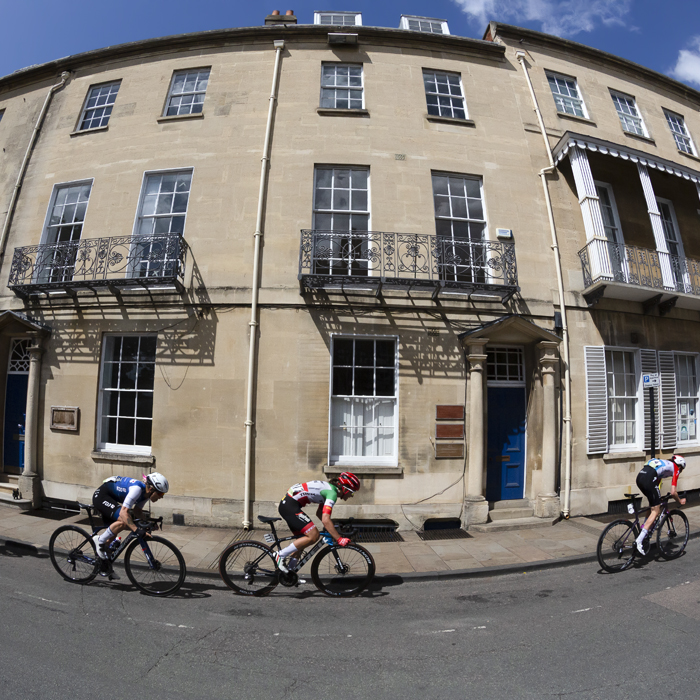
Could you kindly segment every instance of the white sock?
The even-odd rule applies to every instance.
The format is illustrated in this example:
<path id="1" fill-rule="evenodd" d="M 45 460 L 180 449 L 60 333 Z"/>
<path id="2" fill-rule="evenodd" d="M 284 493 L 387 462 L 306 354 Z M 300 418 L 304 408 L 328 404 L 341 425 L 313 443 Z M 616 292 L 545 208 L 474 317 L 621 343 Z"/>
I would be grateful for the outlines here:
<path id="1" fill-rule="evenodd" d="M 641 543 L 648 534 L 648 532 L 644 527 L 641 532 L 636 541 Z"/>
<path id="2" fill-rule="evenodd" d="M 298 551 L 298 550 L 294 543 L 293 543 L 282 549 L 279 553 L 280 557 L 284 558 Z"/>
<path id="3" fill-rule="evenodd" d="M 104 548 L 108 543 L 110 541 L 114 538 L 114 535 L 109 527 L 103 532 L 102 532 L 98 540 L 100 546 Z"/>

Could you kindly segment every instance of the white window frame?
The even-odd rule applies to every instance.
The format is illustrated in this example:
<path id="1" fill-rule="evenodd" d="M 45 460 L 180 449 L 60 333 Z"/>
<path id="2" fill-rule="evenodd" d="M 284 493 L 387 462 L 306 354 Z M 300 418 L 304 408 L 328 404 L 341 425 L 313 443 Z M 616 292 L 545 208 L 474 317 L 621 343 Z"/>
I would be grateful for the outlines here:
<path id="1" fill-rule="evenodd" d="M 393 467 L 398 466 L 399 420 L 399 336 L 390 334 L 382 335 L 352 334 L 344 333 L 331 333 L 329 388 L 328 441 L 328 465 L 333 466 L 378 466 Z M 393 426 L 394 432 L 392 448 L 392 455 L 388 457 L 334 455 L 332 451 L 333 443 L 333 386 L 334 346 L 336 339 L 367 340 L 392 340 L 395 344 L 395 358 L 394 373 L 395 393 L 393 399 L 394 403 Z M 389 400 L 393 397 L 373 397 L 378 400 Z M 371 397 L 363 397 L 367 399 Z"/>
<path id="2" fill-rule="evenodd" d="M 486 348 L 487 359 L 486 362 L 486 378 L 487 386 L 492 387 L 505 387 L 509 388 L 526 387 L 525 359 L 524 346 L 520 345 L 489 344 Z M 491 379 L 488 375 L 488 353 L 491 351 L 497 352 L 500 351 L 517 351 L 518 355 L 518 362 L 519 370 L 522 376 L 518 379 Z"/>
<path id="3" fill-rule="evenodd" d="M 618 238 L 613 242 L 624 245 L 624 238 L 620 219 L 612 184 L 596 180 L 594 183 L 595 187 L 603 189 L 607 192 L 610 200 L 614 223 L 617 232 Z M 607 228 L 604 217 L 603 222 L 604 229 Z M 601 218 L 603 203 L 600 201 L 601 211 Z M 606 239 L 610 240 L 606 235 Z"/>
<path id="4" fill-rule="evenodd" d="M 549 70 L 545 70 L 545 76 L 557 110 L 557 114 L 571 116 L 575 118 L 582 118 L 589 119 L 589 114 L 576 76 L 571 76 Z M 556 81 L 560 80 L 573 82 L 576 90 L 577 98 L 554 91 L 550 82 L 550 77 Z M 568 111 L 565 109 L 566 101 L 570 101 L 579 105 L 582 112 L 582 116 Z M 562 109 L 560 109 L 560 103 L 557 98 L 561 101 Z"/>
<path id="5" fill-rule="evenodd" d="M 102 452 L 147 455 L 152 454 L 153 430 L 151 428 L 151 445 L 147 446 L 135 445 L 127 445 L 119 443 L 110 443 L 103 440 L 103 406 L 105 389 L 104 382 L 105 361 L 109 337 L 156 337 L 156 351 L 154 357 L 154 386 L 152 390 L 153 397 L 155 398 L 155 367 L 157 367 L 157 333 L 121 333 L 103 333 L 99 375 L 97 417 L 97 450 Z M 153 408 L 150 421 L 153 423 Z M 154 400 L 152 408 L 156 406 Z"/>
<path id="6" fill-rule="evenodd" d="M 341 26 L 345 27 L 350 26 L 362 26 L 362 13 L 343 11 L 318 11 L 314 13 L 314 24 L 332 27 L 336 27 Z M 332 17 L 340 16 L 344 18 L 350 18 L 354 19 L 351 23 L 343 21 L 342 24 L 323 22 L 322 19 L 329 16 Z"/>
<path id="7" fill-rule="evenodd" d="M 24 336 L 10 338 L 10 350 L 8 358 L 7 374 L 28 375 L 30 366 L 31 355 L 29 352 L 29 346 L 31 346 L 32 338 Z M 23 351 L 19 357 L 15 358 L 14 353 L 18 347 L 22 347 Z M 20 364 L 27 369 L 13 369 L 13 362 Z"/>
<path id="8" fill-rule="evenodd" d="M 189 210 L 190 199 L 192 191 L 192 184 L 194 180 L 195 167 L 191 166 L 184 167 L 173 168 L 158 170 L 151 170 L 143 172 L 139 197 L 132 231 L 132 235 L 139 235 L 140 223 L 141 219 L 143 218 L 141 214 L 144 201 L 146 194 L 146 184 L 149 176 L 155 175 L 172 174 L 183 172 L 191 172 L 190 189 L 188 195 L 188 199 L 187 208 L 185 212 L 185 220 L 183 224 L 183 233 L 181 234 L 184 238 L 184 232 L 186 228 L 186 221 Z M 173 216 L 173 213 L 163 216 Z M 142 234 L 145 235 L 158 235 L 156 234 Z M 159 218 L 149 216 L 146 218 Z"/>
<path id="9" fill-rule="evenodd" d="M 81 180 L 56 183 L 53 186 L 52 192 L 47 209 L 44 222 L 40 243 L 45 244 L 49 243 L 48 239 L 50 227 L 50 221 L 53 209 L 55 205 L 58 194 L 61 189 L 72 187 L 77 187 L 85 185 L 90 185 L 90 195 L 88 199 L 82 224 L 83 228 L 87 219 L 90 199 L 92 195 L 94 184 L 94 178 L 79 179 Z M 81 239 L 82 237 L 82 229 L 81 231 Z"/>
<path id="10" fill-rule="evenodd" d="M 97 129 L 103 129 L 107 127 L 111 117 L 112 111 L 118 95 L 121 85 L 121 80 L 118 80 L 89 86 L 79 118 L 76 131 L 89 131 Z M 110 88 L 108 95 L 113 101 L 98 105 L 89 108 L 89 103 L 92 91 L 106 88 Z M 104 114 L 99 117 L 101 123 L 97 126 L 84 127 L 83 124 L 87 116 L 88 112 L 94 112 L 100 109 L 106 109 L 109 108 L 109 113 L 105 116 Z M 117 87 L 114 92 L 110 91 L 112 87 Z"/>
<path id="11" fill-rule="evenodd" d="M 203 108 L 204 102 L 211 78 L 211 66 L 204 66 L 173 71 L 162 115 L 164 117 L 203 115 Z M 173 94 L 176 79 L 179 75 L 191 73 L 201 73 L 205 71 L 208 71 L 207 82 L 207 86 L 202 90 L 197 90 Z M 202 103 L 194 103 L 194 101 L 189 105 L 190 109 L 186 112 L 181 112 L 178 104 L 178 113 L 174 115 L 169 115 L 168 112 L 173 98 L 191 95 L 203 95 Z M 201 104 L 202 108 L 198 112 L 192 109 L 195 104 Z"/>
<path id="12" fill-rule="evenodd" d="M 422 75 L 428 113 L 429 116 L 437 116 L 468 120 L 469 117 L 461 74 L 453 71 L 446 71 L 433 69 L 423 68 Z M 449 76 L 456 76 L 458 80 L 460 93 L 459 98 L 462 102 L 461 109 L 464 113 L 463 117 L 454 116 L 454 112 L 456 108 L 452 102 L 457 96 L 451 94 L 447 95 L 443 93 L 437 92 L 429 91 L 425 79 L 426 73 L 436 75 L 441 75 L 448 76 L 448 85 L 449 83 Z M 438 98 L 438 115 L 433 115 L 430 112 L 431 105 L 427 103 L 428 95 L 436 95 Z M 451 103 L 448 108 L 446 105 L 444 109 L 449 109 L 450 115 L 442 114 L 442 105 L 439 104 L 441 97 L 448 97 Z"/>
<path id="13" fill-rule="evenodd" d="M 638 348 L 634 348 L 605 345 L 604 349 L 606 382 L 608 373 L 608 360 L 607 355 L 608 351 L 631 353 L 633 358 L 636 390 L 635 395 L 635 441 L 631 443 L 626 443 L 614 445 L 611 441 L 611 420 L 609 387 L 606 393 L 608 448 L 608 453 L 644 450 L 645 429 L 644 408 L 644 401 L 641 371 L 641 356 Z"/>
<path id="14" fill-rule="evenodd" d="M 697 419 L 700 402 L 700 389 L 699 356 L 695 353 L 690 353 L 674 352 L 674 368 L 676 388 L 675 390 L 676 398 L 676 439 L 677 449 L 681 450 L 685 447 L 696 446 L 700 443 L 700 437 L 698 434 L 699 425 Z M 695 372 L 696 391 L 694 396 L 695 400 L 695 436 L 693 439 L 681 440 L 681 421 L 682 417 L 680 407 L 682 399 L 692 399 L 694 395 L 680 396 L 679 382 L 678 361 L 679 357 L 689 358 L 692 362 Z"/>
<path id="15" fill-rule="evenodd" d="M 684 153 L 697 157 L 697 151 L 695 147 L 694 142 L 690 134 L 686 124 L 685 118 L 681 115 L 668 109 L 662 108 L 666 119 L 667 124 L 671 133 L 678 151 Z M 683 134 L 673 128 L 673 118 L 677 121 L 680 120 L 680 125 L 683 130 Z M 690 151 L 685 148 L 681 148 L 679 144 L 679 139 L 683 140 L 683 139 L 687 140 L 687 145 L 689 145 Z"/>
<path id="16" fill-rule="evenodd" d="M 447 20 L 429 17 L 409 15 L 401 15 L 399 28 L 410 31 L 417 31 L 425 33 L 431 33 L 438 34 L 438 32 L 428 31 L 421 29 L 416 29 L 409 26 L 410 21 L 426 22 L 431 23 L 431 27 L 435 23 L 439 23 L 441 28 L 440 34 L 446 35 L 450 34 Z"/>
<path id="17" fill-rule="evenodd" d="M 364 79 L 364 68 L 362 64 L 326 61 L 321 63 L 321 70 L 320 91 L 319 104 L 321 109 L 365 109 Z M 340 85 L 324 86 L 323 82 L 324 78 L 324 70 L 326 66 L 333 66 L 336 70 L 335 76 L 337 82 L 337 68 L 360 68 L 360 86 L 350 86 L 350 77 L 348 74 L 348 85 L 344 86 Z M 323 105 L 323 100 L 324 90 L 334 90 L 334 106 Z M 361 94 L 360 107 L 350 107 L 350 95 L 351 91 L 359 91 Z M 348 107 L 337 107 L 338 93 L 347 93 Z"/>
<path id="18" fill-rule="evenodd" d="M 642 116 L 634 96 L 610 88 L 610 93 L 623 130 L 625 133 L 648 138 L 649 134 Z M 633 125 L 637 124 L 642 133 L 639 133 L 635 128 L 630 129 L 626 125 L 626 119 Z M 629 109 L 634 109 L 634 114 L 628 113 L 621 109 L 621 102 Z"/>

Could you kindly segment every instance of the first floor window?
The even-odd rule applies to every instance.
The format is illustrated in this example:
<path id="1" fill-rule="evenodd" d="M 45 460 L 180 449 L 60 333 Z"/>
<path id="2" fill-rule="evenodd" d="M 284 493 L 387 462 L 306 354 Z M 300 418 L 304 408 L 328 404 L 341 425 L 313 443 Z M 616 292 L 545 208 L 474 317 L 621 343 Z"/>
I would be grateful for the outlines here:
<path id="1" fill-rule="evenodd" d="M 428 114 L 438 116 L 461 119 L 466 119 L 466 113 L 460 75 L 455 73 L 448 73 L 424 69 L 423 74 Z"/>
<path id="2" fill-rule="evenodd" d="M 670 130 L 673 136 L 678 150 L 691 155 L 695 155 L 695 148 L 689 133 L 685 124 L 684 117 L 680 115 L 664 110 L 664 112 Z"/>
<path id="3" fill-rule="evenodd" d="M 606 363 L 608 402 L 608 441 L 610 446 L 636 445 L 637 440 L 636 423 L 637 401 L 637 382 L 634 353 L 629 351 L 607 349 L 605 355 Z"/>
<path id="4" fill-rule="evenodd" d="M 585 106 L 580 94 L 575 78 L 552 73 L 546 73 L 547 77 L 556 106 L 558 112 L 584 118 L 588 116 L 585 110 Z"/>
<path id="5" fill-rule="evenodd" d="M 397 446 L 396 412 L 397 406 L 397 367 L 396 338 L 343 338 L 333 339 L 332 350 L 331 415 L 330 428 L 330 462 L 344 464 L 363 463 L 396 464 Z"/>
<path id="6" fill-rule="evenodd" d="M 647 136 L 645 128 L 634 97 L 611 91 L 611 96 L 621 123 L 623 130 L 640 136 Z"/>
<path id="7" fill-rule="evenodd" d="M 100 384 L 99 445 L 101 449 L 143 453 L 150 453 L 152 434 L 153 402 L 156 343 L 156 335 L 107 335 L 104 341 Z"/>
<path id="8" fill-rule="evenodd" d="M 210 68 L 179 71 L 174 73 L 166 103 L 165 116 L 175 116 L 201 113 L 210 75 Z"/>
<path id="9" fill-rule="evenodd" d="M 321 108 L 340 109 L 363 109 L 363 72 L 362 65 L 357 65 L 333 63 L 324 63 L 322 67 L 321 88 L 321 100 L 320 104 Z"/>
<path id="10" fill-rule="evenodd" d="M 120 86 L 120 82 L 115 82 L 90 88 L 80 120 L 79 130 L 85 130 L 107 126 Z"/>
<path id="11" fill-rule="evenodd" d="M 678 428 L 678 434 L 677 438 L 679 443 L 693 442 L 697 441 L 697 414 L 698 388 L 696 356 L 679 354 L 675 356 Z"/>

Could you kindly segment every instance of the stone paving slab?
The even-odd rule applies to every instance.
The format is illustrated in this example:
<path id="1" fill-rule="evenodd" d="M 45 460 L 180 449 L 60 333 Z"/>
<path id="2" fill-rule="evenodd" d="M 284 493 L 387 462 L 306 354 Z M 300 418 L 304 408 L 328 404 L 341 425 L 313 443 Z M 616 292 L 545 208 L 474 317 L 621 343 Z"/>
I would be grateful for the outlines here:
<path id="1" fill-rule="evenodd" d="M 494 567 L 506 574 L 509 567 L 529 566 L 565 564 L 594 559 L 598 537 L 607 524 L 588 517 L 577 517 L 567 521 L 561 521 L 550 527 L 482 533 L 474 532 L 466 539 L 422 541 L 414 531 L 401 532 L 405 542 L 369 543 L 365 545 L 374 557 L 379 575 L 400 574 L 412 577 L 430 574 L 434 576 L 481 570 L 486 574 Z M 183 553 L 189 570 L 216 572 L 219 555 L 230 543 L 244 539 L 263 541 L 267 530 L 261 529 L 245 532 L 238 528 L 214 528 L 179 526 L 167 526 L 162 534 L 173 542 Z M 21 512 L 15 507 L 0 504 L 0 539 L 14 540 L 40 548 L 47 548 L 51 534 L 62 525 L 75 524 L 89 531 L 89 524 L 84 514 L 61 516 L 43 512 Z M 700 532 L 700 506 L 683 508 L 690 522 L 691 534 Z M 309 576 L 310 563 L 301 571 Z"/>

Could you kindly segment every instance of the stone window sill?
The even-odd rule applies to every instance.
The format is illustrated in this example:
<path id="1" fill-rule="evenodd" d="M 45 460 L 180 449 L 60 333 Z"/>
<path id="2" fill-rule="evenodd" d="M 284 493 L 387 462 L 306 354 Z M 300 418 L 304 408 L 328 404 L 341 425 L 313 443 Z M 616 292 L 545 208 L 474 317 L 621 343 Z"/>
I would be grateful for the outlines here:
<path id="1" fill-rule="evenodd" d="M 366 109 L 351 109 L 317 108 L 317 114 L 324 116 L 351 116 L 370 117 L 370 112 Z"/>
<path id="2" fill-rule="evenodd" d="M 109 127 L 106 124 L 105 126 L 97 127 L 89 129 L 77 130 L 70 133 L 70 137 L 74 137 L 93 133 L 107 131 Z"/>
<path id="3" fill-rule="evenodd" d="M 163 116 L 157 119 L 158 124 L 159 123 L 197 119 L 204 119 L 204 112 L 199 112 L 201 113 L 180 115 Z"/>
<path id="4" fill-rule="evenodd" d="M 578 122 L 586 123 L 594 127 L 597 127 L 597 125 L 594 121 L 589 118 L 583 117 L 579 117 L 574 115 L 566 114 L 568 113 L 557 112 L 557 115 L 559 118 L 572 120 Z"/>
<path id="5" fill-rule="evenodd" d="M 632 132 L 626 131 L 623 128 L 623 132 L 627 137 L 645 142 L 653 145 L 657 145 L 656 144 L 655 140 L 650 137 L 640 135 Z"/>
<path id="6" fill-rule="evenodd" d="M 610 452 L 602 455 L 604 462 L 644 459 L 646 456 L 646 451 L 630 451 L 628 452 Z"/>
<path id="7" fill-rule="evenodd" d="M 473 120 L 439 116 L 437 115 L 433 115 L 427 114 L 426 119 L 430 122 L 441 123 L 454 124 L 464 126 L 474 127 L 475 123 Z"/>
<path id="8" fill-rule="evenodd" d="M 336 476 L 345 471 L 350 471 L 358 476 L 367 475 L 365 476 L 384 475 L 403 475 L 403 467 L 397 466 L 373 466 L 351 465 L 326 465 L 324 468 L 324 474 L 331 476 Z"/>
<path id="9" fill-rule="evenodd" d="M 696 162 L 700 162 L 700 158 L 694 155 L 679 150 L 678 153 Z"/>
<path id="10" fill-rule="evenodd" d="M 153 465 L 155 462 L 155 457 L 152 455 L 145 455 L 99 451 L 94 451 L 90 454 L 94 461 L 104 461 L 117 462 L 126 464 L 145 465 Z"/>

